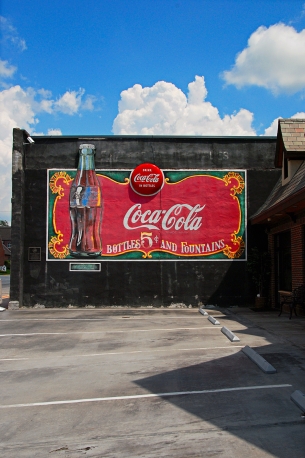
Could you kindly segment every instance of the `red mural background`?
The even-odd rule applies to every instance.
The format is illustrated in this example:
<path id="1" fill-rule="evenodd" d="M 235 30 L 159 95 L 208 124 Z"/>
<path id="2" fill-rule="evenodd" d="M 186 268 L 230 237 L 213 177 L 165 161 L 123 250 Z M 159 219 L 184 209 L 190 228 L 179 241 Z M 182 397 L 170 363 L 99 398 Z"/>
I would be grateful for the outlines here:
<path id="1" fill-rule="evenodd" d="M 140 196 L 133 191 L 127 178 L 121 183 L 106 175 L 107 172 L 96 172 L 102 188 L 103 211 L 101 228 L 102 248 L 100 259 L 124 259 L 130 252 L 135 254 L 134 259 L 160 259 L 170 253 L 173 260 L 178 257 L 188 259 L 192 258 L 205 259 L 221 252 L 225 259 L 236 259 L 244 257 L 245 244 L 240 227 L 245 224 L 244 203 L 241 205 L 239 196 L 245 192 L 245 181 L 239 172 L 231 171 L 223 172 L 222 177 L 206 174 L 192 174 L 191 170 L 188 176 L 172 184 L 167 177 L 162 191 L 151 197 Z M 49 203 L 48 259 L 71 259 L 69 248 L 71 233 L 71 226 L 69 212 L 69 192 L 73 180 L 68 171 L 50 171 L 49 194 L 56 196 Z"/>

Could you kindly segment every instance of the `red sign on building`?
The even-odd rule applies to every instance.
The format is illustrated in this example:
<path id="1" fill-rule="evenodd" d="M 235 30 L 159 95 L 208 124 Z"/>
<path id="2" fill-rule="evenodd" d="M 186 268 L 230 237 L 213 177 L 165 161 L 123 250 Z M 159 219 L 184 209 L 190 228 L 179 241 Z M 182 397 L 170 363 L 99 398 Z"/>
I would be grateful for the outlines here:
<path id="1" fill-rule="evenodd" d="M 142 196 L 152 196 L 158 193 L 162 189 L 164 182 L 164 176 L 162 171 L 156 165 L 149 163 L 139 164 L 131 173 L 130 178 L 130 184 L 134 192 Z"/>
<path id="2" fill-rule="evenodd" d="M 132 171 L 96 171 L 101 191 L 101 199 L 102 215 L 99 228 L 101 251 L 95 258 L 102 260 L 205 260 L 245 259 L 245 209 L 246 205 L 245 192 L 245 171 L 200 171 L 196 170 L 162 171 L 152 164 L 143 164 Z M 49 195 L 48 212 L 49 216 L 48 235 L 48 260 L 86 258 L 86 253 L 77 253 L 71 250 L 72 228 L 69 211 L 71 203 L 71 188 L 76 171 L 59 171 L 49 170 Z M 78 202 L 83 191 L 78 188 Z M 87 229 L 82 225 L 82 232 Z"/>

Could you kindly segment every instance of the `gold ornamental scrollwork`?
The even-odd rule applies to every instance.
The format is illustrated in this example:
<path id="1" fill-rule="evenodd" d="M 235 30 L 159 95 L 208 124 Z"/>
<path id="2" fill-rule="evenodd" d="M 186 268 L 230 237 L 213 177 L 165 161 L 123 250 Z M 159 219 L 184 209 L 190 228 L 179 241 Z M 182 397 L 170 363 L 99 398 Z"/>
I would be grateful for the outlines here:
<path id="1" fill-rule="evenodd" d="M 62 179 L 63 183 L 68 185 L 73 179 L 66 171 L 60 171 L 55 173 L 50 179 L 49 186 L 53 194 L 57 194 L 53 206 L 52 216 L 52 220 L 54 231 L 56 235 L 51 237 L 48 245 L 49 251 L 52 256 L 57 259 L 62 259 L 66 258 L 69 254 L 69 249 L 68 245 L 61 246 L 63 239 L 63 235 L 61 231 L 57 229 L 55 215 L 56 206 L 59 199 L 61 199 L 64 195 L 64 190 L 62 186 L 57 182 Z"/>
<path id="2" fill-rule="evenodd" d="M 238 173 L 234 172 L 230 172 L 222 178 L 224 182 L 227 187 L 230 184 L 232 184 L 232 180 L 236 180 L 238 183 L 237 185 L 233 185 L 229 190 L 233 192 L 230 195 L 234 197 L 237 194 L 241 194 L 243 191 L 245 187 L 245 183 L 243 177 Z"/>
<path id="3" fill-rule="evenodd" d="M 61 172 L 57 172 L 51 177 L 49 185 L 51 190 L 53 194 L 58 194 L 59 199 L 60 198 L 64 196 L 64 191 L 61 185 L 58 185 L 57 180 L 62 179 L 64 183 L 68 184 L 73 180 L 68 173 L 64 171 L 59 171 Z"/>
<path id="4" fill-rule="evenodd" d="M 156 251 L 155 250 L 147 252 L 145 252 L 141 250 L 142 254 L 143 252 L 142 258 L 145 259 L 152 259 L 152 254 L 150 254 L 154 252 L 152 251 Z"/>
<path id="5" fill-rule="evenodd" d="M 52 236 L 50 242 L 48 243 L 48 247 L 50 252 L 54 257 L 58 259 L 62 259 L 66 258 L 69 254 L 69 249 L 68 245 L 63 246 L 60 251 L 59 249 L 58 251 L 57 246 L 62 244 L 63 239 L 63 234 L 59 231 L 58 230 L 57 236 Z"/>
<path id="6" fill-rule="evenodd" d="M 232 251 L 232 248 L 227 245 L 225 247 L 222 252 L 230 259 L 235 259 L 240 258 L 243 253 L 245 249 L 245 243 L 241 236 L 237 236 L 235 231 L 233 234 L 231 234 L 232 239 L 231 240 L 233 244 L 238 245 L 238 247 L 237 251 Z"/>

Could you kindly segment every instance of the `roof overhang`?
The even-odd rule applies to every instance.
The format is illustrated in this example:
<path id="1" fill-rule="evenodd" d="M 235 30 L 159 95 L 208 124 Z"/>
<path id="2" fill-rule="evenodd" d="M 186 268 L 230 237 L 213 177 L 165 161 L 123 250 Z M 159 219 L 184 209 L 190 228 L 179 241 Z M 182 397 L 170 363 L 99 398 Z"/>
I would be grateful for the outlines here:
<path id="1" fill-rule="evenodd" d="M 300 212 L 305 209 L 305 189 L 303 189 L 298 192 L 290 196 L 286 199 L 266 209 L 266 210 L 251 218 L 250 219 L 251 224 L 265 224 L 278 222 L 285 219 L 289 218 L 291 219 L 293 215 Z"/>

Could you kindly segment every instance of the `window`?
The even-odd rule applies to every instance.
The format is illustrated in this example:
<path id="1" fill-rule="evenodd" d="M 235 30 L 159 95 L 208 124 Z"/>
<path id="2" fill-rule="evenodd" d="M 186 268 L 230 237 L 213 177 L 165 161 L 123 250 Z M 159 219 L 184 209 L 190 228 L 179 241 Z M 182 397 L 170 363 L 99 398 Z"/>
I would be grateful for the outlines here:
<path id="1" fill-rule="evenodd" d="M 284 156 L 283 169 L 283 175 L 284 179 L 288 178 L 288 161 L 287 157 Z"/>
<path id="2" fill-rule="evenodd" d="M 275 248 L 276 252 L 275 254 L 277 274 L 277 290 L 292 291 L 292 280 L 291 257 L 291 235 L 290 231 L 286 231 L 278 234 L 275 237 Z"/>

